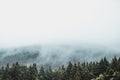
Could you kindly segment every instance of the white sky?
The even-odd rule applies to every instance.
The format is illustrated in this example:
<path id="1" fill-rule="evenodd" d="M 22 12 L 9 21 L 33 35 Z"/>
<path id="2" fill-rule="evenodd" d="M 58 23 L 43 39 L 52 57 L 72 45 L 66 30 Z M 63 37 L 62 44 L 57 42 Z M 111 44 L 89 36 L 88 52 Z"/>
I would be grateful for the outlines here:
<path id="1" fill-rule="evenodd" d="M 118 43 L 120 39 L 120 1 L 118 0 L 0 0 L 0 45 L 1 47 L 10 46 L 15 46 L 35 44 L 39 43 L 42 44 L 56 43 L 60 44 L 71 43 L 80 43 L 82 42 L 87 43 L 108 44 L 114 43 Z"/>

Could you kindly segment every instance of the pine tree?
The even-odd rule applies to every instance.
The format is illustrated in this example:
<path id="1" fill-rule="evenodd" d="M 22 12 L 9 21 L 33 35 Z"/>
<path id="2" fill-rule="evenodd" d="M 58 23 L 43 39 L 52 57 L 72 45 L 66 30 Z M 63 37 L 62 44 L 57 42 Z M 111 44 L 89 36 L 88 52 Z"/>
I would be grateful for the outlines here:
<path id="1" fill-rule="evenodd" d="M 45 75 L 46 77 L 45 72 L 43 65 L 40 69 L 39 75 L 37 76 L 39 76 L 39 80 L 45 80 Z"/>
<path id="2" fill-rule="evenodd" d="M 71 80 L 72 78 L 72 72 L 71 71 L 73 66 L 71 62 L 70 61 L 66 70 L 65 79 L 67 80 Z"/>
<path id="3" fill-rule="evenodd" d="M 110 67 L 115 71 L 117 71 L 118 62 L 116 56 L 112 59 L 112 61 Z"/>
<path id="4" fill-rule="evenodd" d="M 38 78 L 38 74 L 36 64 L 33 64 L 33 66 L 30 66 L 29 69 L 29 76 L 30 76 L 29 80 L 36 80 Z"/>

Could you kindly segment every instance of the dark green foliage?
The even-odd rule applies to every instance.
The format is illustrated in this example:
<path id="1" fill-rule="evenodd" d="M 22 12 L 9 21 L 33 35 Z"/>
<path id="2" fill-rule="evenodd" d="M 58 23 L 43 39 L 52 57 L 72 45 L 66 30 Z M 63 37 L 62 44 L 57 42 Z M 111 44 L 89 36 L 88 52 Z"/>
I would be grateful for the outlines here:
<path id="1" fill-rule="evenodd" d="M 64 67 L 64 65 L 60 66 L 59 69 L 52 69 L 50 65 L 48 68 L 44 68 L 42 65 L 39 71 L 36 64 L 34 64 L 29 66 L 25 66 L 21 65 L 17 62 L 11 66 L 8 64 L 7 63 L 6 67 L 1 67 L 0 70 L 0 80 L 120 80 L 120 56 L 119 58 L 115 57 L 114 57 L 110 63 L 106 58 L 102 58 L 99 62 L 89 62 L 91 63 L 86 62 L 82 63 L 78 62 L 77 65 L 75 62 L 74 64 L 70 62 L 69 62 L 67 67 Z"/>

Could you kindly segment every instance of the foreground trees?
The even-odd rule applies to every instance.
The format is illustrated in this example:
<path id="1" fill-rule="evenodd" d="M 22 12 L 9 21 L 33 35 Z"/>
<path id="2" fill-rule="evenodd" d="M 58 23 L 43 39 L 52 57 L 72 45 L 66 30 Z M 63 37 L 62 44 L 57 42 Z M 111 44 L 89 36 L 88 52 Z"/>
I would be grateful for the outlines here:
<path id="1" fill-rule="evenodd" d="M 63 65 L 57 69 L 53 69 L 49 66 L 50 67 L 46 68 L 42 66 L 41 66 L 39 70 L 35 63 L 34 65 L 27 66 L 21 65 L 17 62 L 11 66 L 10 67 L 8 63 L 6 66 L 7 67 L 1 67 L 0 70 L 0 80 L 120 80 L 120 57 L 118 58 L 114 57 L 110 63 L 106 58 L 101 59 L 99 62 L 82 63 L 78 62 L 79 63 L 73 63 L 69 62 L 67 67 L 63 67 L 65 66 Z"/>

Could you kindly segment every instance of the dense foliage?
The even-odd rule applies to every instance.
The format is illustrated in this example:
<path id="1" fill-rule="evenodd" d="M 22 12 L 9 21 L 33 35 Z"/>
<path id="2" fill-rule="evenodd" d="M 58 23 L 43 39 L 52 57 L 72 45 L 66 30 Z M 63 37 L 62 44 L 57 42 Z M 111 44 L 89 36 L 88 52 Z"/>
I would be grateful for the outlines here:
<path id="1" fill-rule="evenodd" d="M 41 67 L 39 70 L 36 65 L 36 64 L 31 65 L 29 66 L 25 66 L 21 65 L 17 62 L 11 66 L 10 67 L 8 63 L 5 67 L 1 67 L 0 70 L 0 80 L 120 80 L 120 57 L 118 58 L 114 57 L 110 62 L 105 58 L 104 58 L 97 62 L 89 62 L 91 63 L 86 62 L 82 63 L 78 62 L 79 63 L 71 63 L 70 61 L 67 67 L 62 66 L 57 69 L 53 69 L 49 66 L 50 67 L 46 68 L 42 66 Z"/>

